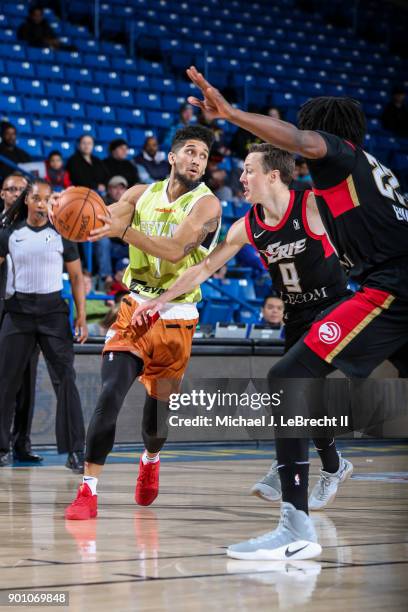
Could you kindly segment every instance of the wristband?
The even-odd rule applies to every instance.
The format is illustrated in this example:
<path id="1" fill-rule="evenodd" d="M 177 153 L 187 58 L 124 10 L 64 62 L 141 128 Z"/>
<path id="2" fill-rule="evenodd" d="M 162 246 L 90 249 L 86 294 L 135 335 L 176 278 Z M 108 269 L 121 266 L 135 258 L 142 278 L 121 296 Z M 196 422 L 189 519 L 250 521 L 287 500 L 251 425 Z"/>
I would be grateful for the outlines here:
<path id="1" fill-rule="evenodd" d="M 122 235 L 121 240 L 123 240 L 125 235 L 130 227 L 131 227 L 131 224 L 129 224 L 125 229 Z"/>

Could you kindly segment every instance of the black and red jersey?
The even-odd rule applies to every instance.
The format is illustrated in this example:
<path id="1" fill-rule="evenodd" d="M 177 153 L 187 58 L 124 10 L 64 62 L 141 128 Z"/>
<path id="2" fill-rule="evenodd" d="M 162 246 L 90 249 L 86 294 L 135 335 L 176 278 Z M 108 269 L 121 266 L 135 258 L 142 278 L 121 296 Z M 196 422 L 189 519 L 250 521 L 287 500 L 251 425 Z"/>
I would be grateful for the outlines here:
<path id="1" fill-rule="evenodd" d="M 337 251 L 341 260 L 350 268 L 350 276 L 361 284 L 371 275 L 379 270 L 390 270 L 395 264 L 401 270 L 401 263 L 406 257 L 408 266 L 408 202 L 401 192 L 397 179 L 391 171 L 380 163 L 375 157 L 358 147 L 334 135 L 323 132 L 319 132 L 327 143 L 327 153 L 325 158 L 307 161 L 313 181 L 313 188 L 321 216 L 329 236 Z M 393 275 L 388 272 L 381 277 L 384 288 L 397 295 L 401 287 L 401 280 L 398 274 Z"/>
<path id="2" fill-rule="evenodd" d="M 308 225 L 306 213 L 306 204 L 310 191 L 297 191 L 291 190 L 288 208 L 282 220 L 275 226 L 267 225 L 264 220 L 264 208 L 257 203 L 248 212 L 245 219 L 247 235 L 252 244 L 259 252 L 265 266 L 269 271 L 274 288 L 280 295 L 285 304 L 286 312 L 300 311 L 306 307 L 322 305 L 322 307 L 347 294 L 347 281 L 337 256 L 326 235 L 320 236 L 313 233 Z"/>

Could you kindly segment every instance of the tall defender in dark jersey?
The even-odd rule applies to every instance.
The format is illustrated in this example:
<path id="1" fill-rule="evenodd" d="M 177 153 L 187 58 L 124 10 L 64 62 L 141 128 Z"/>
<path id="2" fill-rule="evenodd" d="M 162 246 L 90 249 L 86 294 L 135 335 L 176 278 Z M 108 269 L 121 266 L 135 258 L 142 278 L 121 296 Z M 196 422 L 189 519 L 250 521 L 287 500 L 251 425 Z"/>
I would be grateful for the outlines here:
<path id="1" fill-rule="evenodd" d="M 348 376 L 365 377 L 380 363 L 391 356 L 403 376 L 408 376 L 408 203 L 401 193 L 397 179 L 392 172 L 362 148 L 366 127 L 364 114 L 358 102 L 349 98 L 321 97 L 307 101 L 299 111 L 299 129 L 288 123 L 265 116 L 249 113 L 234 108 L 192 66 L 187 72 L 192 81 L 202 90 L 204 100 L 189 97 L 189 102 L 204 109 L 210 118 L 224 118 L 276 146 L 307 158 L 319 210 L 329 236 L 340 257 L 348 264 L 353 278 L 361 283 L 360 290 L 354 295 L 325 310 L 304 338 L 298 341 L 269 373 L 269 380 L 289 378 L 322 378 L 338 367 Z M 249 559 L 272 558 L 278 549 L 287 520 L 284 507 L 281 522 L 276 530 L 267 535 L 231 546 L 227 551 L 230 556 Z"/>
<path id="2" fill-rule="evenodd" d="M 140 307 L 135 312 L 134 321 L 141 324 L 145 313 L 153 314 L 162 310 L 165 299 L 171 296 L 179 296 L 207 279 L 239 251 L 246 244 L 251 243 L 260 253 L 265 266 L 269 271 L 276 289 L 285 303 L 286 351 L 307 331 L 319 313 L 329 305 L 348 295 L 345 276 L 333 248 L 329 243 L 317 210 L 315 199 L 311 191 L 294 191 L 288 189 L 294 169 L 294 158 L 291 154 L 266 144 L 252 145 L 244 165 L 244 170 L 241 177 L 246 199 L 254 205 L 245 217 L 234 223 L 223 242 L 202 263 L 186 272 L 163 296 Z M 282 480 L 284 500 L 286 495 L 287 482 L 296 481 L 296 497 L 297 505 L 287 509 L 292 513 L 298 512 L 297 519 L 301 527 L 291 540 L 286 542 L 281 552 L 282 557 L 287 544 L 300 544 L 302 558 L 313 556 L 321 550 L 316 543 L 312 524 L 307 515 L 307 499 L 302 499 L 297 494 L 301 490 L 300 483 L 308 481 L 308 439 L 278 439 L 276 443 L 279 465 L 274 465 L 265 479 L 256 485 L 254 492 L 267 499 L 279 499 L 282 493 L 278 477 Z M 333 439 L 313 439 L 323 462 L 321 482 L 312 498 L 312 505 L 322 508 L 335 494 L 338 486 L 352 472 L 352 464 L 338 455 Z M 297 454 L 295 463 L 291 457 L 292 447 Z M 297 451 L 302 448 L 302 455 Z"/>

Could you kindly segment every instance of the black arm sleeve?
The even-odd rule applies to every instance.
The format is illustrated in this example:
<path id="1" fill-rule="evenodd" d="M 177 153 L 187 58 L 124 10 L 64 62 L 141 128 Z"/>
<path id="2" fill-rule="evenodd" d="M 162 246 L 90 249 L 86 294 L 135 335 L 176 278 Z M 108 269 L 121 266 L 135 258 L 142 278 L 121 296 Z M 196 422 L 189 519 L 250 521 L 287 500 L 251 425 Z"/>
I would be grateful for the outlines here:
<path id="1" fill-rule="evenodd" d="M 9 228 L 5 228 L 0 230 L 0 257 L 6 257 L 6 256 L 9 252 L 9 244 L 10 230 Z"/>
<path id="2" fill-rule="evenodd" d="M 64 262 L 70 262 L 79 259 L 79 252 L 77 244 L 74 243 L 64 238 L 62 238 L 63 246 L 63 258 Z"/>
<path id="3" fill-rule="evenodd" d="M 356 160 L 356 146 L 334 135 L 320 131 L 318 133 L 324 138 L 327 148 L 327 152 L 324 158 L 316 159 L 308 159 L 307 162 L 313 181 L 314 186 L 318 189 L 327 189 L 337 185 L 348 177 L 351 173 L 354 167 Z"/>

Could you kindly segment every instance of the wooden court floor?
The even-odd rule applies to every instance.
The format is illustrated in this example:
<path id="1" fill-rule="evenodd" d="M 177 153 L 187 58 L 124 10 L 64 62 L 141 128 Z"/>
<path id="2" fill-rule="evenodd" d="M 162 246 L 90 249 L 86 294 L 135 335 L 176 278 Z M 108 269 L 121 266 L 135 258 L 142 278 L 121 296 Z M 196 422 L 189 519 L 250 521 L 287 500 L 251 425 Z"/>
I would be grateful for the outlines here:
<path id="1" fill-rule="evenodd" d="M 63 517 L 64 507 L 73 497 L 79 479 L 62 467 L 2 468 L 0 472 L 0 596 L 3 602 L 8 590 L 69 591 L 69 611 L 202 611 L 215 610 L 254 611 L 286 610 L 309 611 L 408 611 L 408 486 L 406 449 L 400 445 L 397 451 L 350 457 L 354 464 L 356 477 L 346 482 L 330 509 L 313 515 L 323 549 L 321 557 L 313 561 L 253 562 L 230 560 L 225 555 L 226 545 L 275 528 L 279 507 L 248 495 L 249 487 L 269 468 L 268 452 L 264 459 L 206 460 L 163 462 L 161 473 L 161 493 L 153 506 L 143 509 L 134 505 L 133 496 L 136 468 L 130 463 L 108 464 L 99 485 L 99 518 L 84 522 L 66 522 Z M 311 464 L 312 482 L 319 468 L 315 457 Z M 45 607 L 13 607 L 0 609 L 45 609 Z"/>

